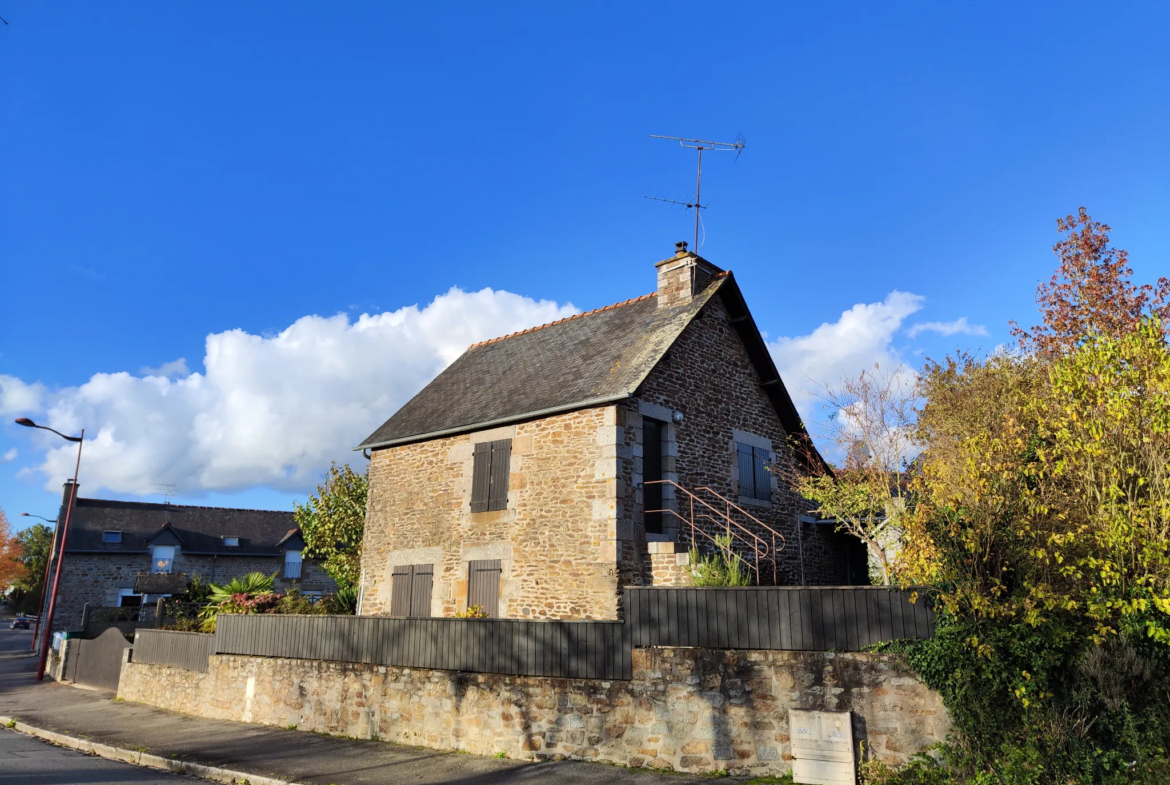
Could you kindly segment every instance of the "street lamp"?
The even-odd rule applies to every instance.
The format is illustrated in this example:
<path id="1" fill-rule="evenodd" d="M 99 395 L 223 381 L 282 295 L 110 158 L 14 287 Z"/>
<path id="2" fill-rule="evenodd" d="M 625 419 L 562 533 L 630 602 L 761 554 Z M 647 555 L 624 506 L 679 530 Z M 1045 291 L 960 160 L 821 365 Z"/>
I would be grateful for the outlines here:
<path id="1" fill-rule="evenodd" d="M 44 604 L 44 593 L 47 588 L 49 572 L 55 557 L 58 529 L 56 519 L 50 520 L 42 516 L 22 512 L 20 516 L 37 518 L 54 525 L 53 536 L 49 553 L 46 562 L 45 571 L 42 582 L 42 596 L 39 603 L 37 619 L 30 642 L 30 651 L 35 650 L 37 637 L 40 627 Z"/>
<path id="2" fill-rule="evenodd" d="M 49 605 L 44 619 L 41 647 L 38 659 L 37 681 L 43 680 L 48 655 L 52 625 L 66 539 L 72 510 L 76 499 L 78 474 L 84 435 L 84 428 L 78 437 L 68 436 L 46 426 L 38 425 L 29 418 L 17 418 L 15 423 L 23 426 L 51 431 L 66 440 L 78 444 L 78 452 L 73 481 L 64 521 L 59 538 L 60 550 L 56 563 L 52 587 L 49 597 Z M 38 614 L 38 625 L 40 620 Z"/>

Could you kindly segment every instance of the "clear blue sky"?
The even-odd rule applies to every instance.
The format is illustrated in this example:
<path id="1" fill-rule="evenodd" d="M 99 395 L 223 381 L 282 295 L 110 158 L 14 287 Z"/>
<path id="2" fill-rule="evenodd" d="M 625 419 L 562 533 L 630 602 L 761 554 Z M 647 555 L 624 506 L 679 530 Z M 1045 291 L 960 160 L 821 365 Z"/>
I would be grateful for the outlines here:
<path id="1" fill-rule="evenodd" d="M 921 296 L 911 317 L 903 312 L 877 352 L 911 361 L 961 346 L 988 348 L 1007 341 L 1007 320 L 1034 321 L 1034 286 L 1053 271 L 1054 219 L 1083 205 L 1112 226 L 1141 280 L 1170 272 L 1170 45 L 1170 6 L 1160 3 L 981 3 L 650 4 L 110 3 L 35 4 L 0 2 L 0 170 L 0 374 L 41 390 L 28 415 L 50 422 L 54 405 L 81 406 L 94 374 L 130 374 L 184 357 L 189 371 L 203 374 L 207 337 L 238 329 L 241 341 L 263 342 L 307 315 L 376 314 L 429 303 L 453 287 L 472 293 L 486 287 L 587 310 L 653 290 L 653 264 L 691 234 L 689 217 L 643 201 L 644 193 L 688 194 L 693 188 L 693 156 L 649 134 L 748 140 L 740 160 L 710 155 L 705 172 L 707 259 L 734 270 L 769 338 L 808 336 L 858 304 L 881 304 L 896 290 Z M 182 499 L 205 503 L 286 507 L 321 461 L 285 472 L 294 479 L 235 486 L 213 476 L 214 457 L 191 465 L 169 454 L 170 470 L 141 466 L 138 479 L 107 470 L 112 488 L 82 487 L 99 495 L 138 498 L 146 480 L 176 482 Z M 9 423 L 1 427 L 0 504 L 12 518 L 25 509 L 52 517 L 58 501 L 40 467 L 50 444 Z M 116 391 L 92 409 L 90 428 L 108 427 L 110 463 L 138 403 L 119 413 Z M 297 432 L 333 416 L 333 392 L 279 426 Z M 977 334 L 906 333 L 915 322 L 951 322 L 962 317 L 987 330 Z M 366 436 L 364 423 L 322 435 L 327 451 L 348 448 Z M 429 374 L 412 366 L 380 420 Z M 178 439 L 163 415 L 133 439 Z M 180 428 L 200 428 L 200 393 L 192 392 Z M 386 358 L 370 347 L 346 355 L 345 363 L 377 364 Z M 280 378 L 280 361 L 255 373 Z M 300 376 L 288 395 L 315 383 Z"/>

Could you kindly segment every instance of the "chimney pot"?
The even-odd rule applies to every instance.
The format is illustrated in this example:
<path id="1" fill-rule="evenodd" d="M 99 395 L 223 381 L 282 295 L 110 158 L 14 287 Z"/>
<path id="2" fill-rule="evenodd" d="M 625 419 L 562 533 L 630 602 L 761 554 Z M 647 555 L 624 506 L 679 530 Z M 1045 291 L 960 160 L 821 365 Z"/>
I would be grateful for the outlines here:
<path id="1" fill-rule="evenodd" d="M 680 256 L 686 254 L 688 245 L 687 241 L 679 241 L 675 243 L 675 247 L 676 255 Z"/>

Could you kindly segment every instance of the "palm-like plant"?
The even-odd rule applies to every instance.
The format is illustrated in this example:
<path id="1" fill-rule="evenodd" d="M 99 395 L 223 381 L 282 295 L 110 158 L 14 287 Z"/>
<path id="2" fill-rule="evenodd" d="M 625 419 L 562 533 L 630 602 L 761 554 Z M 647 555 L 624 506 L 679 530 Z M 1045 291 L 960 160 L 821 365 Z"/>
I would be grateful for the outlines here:
<path id="1" fill-rule="evenodd" d="M 260 572 L 251 572 L 243 576 L 237 577 L 222 585 L 212 584 L 208 603 L 200 612 L 201 626 L 205 632 L 214 632 L 217 617 L 224 605 L 240 595 L 251 598 L 257 595 L 272 593 L 277 573 L 266 575 Z"/>

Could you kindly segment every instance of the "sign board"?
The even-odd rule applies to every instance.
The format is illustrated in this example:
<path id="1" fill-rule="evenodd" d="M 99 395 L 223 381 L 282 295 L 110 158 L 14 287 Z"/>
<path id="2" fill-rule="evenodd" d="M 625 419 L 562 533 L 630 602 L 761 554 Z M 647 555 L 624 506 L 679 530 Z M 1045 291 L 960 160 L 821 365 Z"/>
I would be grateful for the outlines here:
<path id="1" fill-rule="evenodd" d="M 850 712 L 836 712 L 789 710 L 789 726 L 794 782 L 815 785 L 856 785 L 856 763 L 853 742 L 851 716 Z"/>

